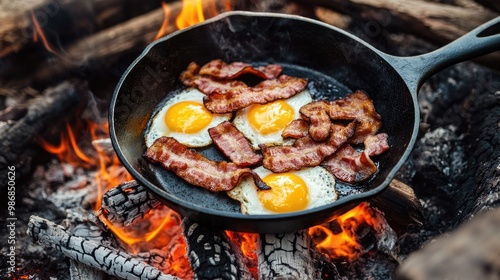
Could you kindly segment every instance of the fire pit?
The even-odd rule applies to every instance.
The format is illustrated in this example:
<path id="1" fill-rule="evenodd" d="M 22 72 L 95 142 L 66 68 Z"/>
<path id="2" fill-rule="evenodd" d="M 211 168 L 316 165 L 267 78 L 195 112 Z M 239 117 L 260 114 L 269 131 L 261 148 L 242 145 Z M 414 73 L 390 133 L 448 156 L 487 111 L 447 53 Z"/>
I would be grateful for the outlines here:
<path id="1" fill-rule="evenodd" d="M 419 96 L 422 113 L 421 132 L 411 156 L 386 191 L 327 223 L 296 232 L 273 234 L 254 234 L 229 231 L 208 227 L 181 216 L 160 203 L 153 195 L 132 179 L 118 161 L 110 143 L 106 118 L 110 95 L 124 70 L 149 42 L 227 10 L 263 11 L 296 14 L 321 20 L 349 31 L 388 53 L 398 55 L 414 55 L 430 51 L 497 15 L 499 10 L 495 3 L 483 0 L 481 4 L 465 1 L 449 4 L 412 0 L 407 3 L 319 1 L 270 1 L 229 3 L 225 1 L 184 1 L 184 8 L 199 2 L 198 13 L 184 9 L 181 2 L 155 3 L 108 1 L 93 1 L 85 6 L 76 2 L 42 1 L 25 4 L 5 4 L 8 16 L 0 13 L 0 19 L 8 23 L 1 28 L 0 73 L 0 144 L 4 153 L 0 158 L 3 197 L 1 215 L 7 223 L 2 230 L 0 274 L 7 279 L 46 279 L 50 277 L 67 279 L 141 279 L 319 279 L 415 279 L 448 278 L 479 279 L 498 273 L 498 260 L 485 251 L 500 252 L 494 233 L 499 224 L 498 197 L 498 137 L 500 76 L 497 72 L 498 53 L 451 67 L 431 78 L 421 89 Z M 463 240 L 468 240 L 472 247 L 463 247 L 463 259 L 455 259 L 451 248 Z M 485 245 L 479 246 L 469 239 L 478 227 Z M 450 235 L 428 246 L 424 246 L 443 233 Z M 449 258 L 454 259 L 450 267 L 439 265 Z"/>

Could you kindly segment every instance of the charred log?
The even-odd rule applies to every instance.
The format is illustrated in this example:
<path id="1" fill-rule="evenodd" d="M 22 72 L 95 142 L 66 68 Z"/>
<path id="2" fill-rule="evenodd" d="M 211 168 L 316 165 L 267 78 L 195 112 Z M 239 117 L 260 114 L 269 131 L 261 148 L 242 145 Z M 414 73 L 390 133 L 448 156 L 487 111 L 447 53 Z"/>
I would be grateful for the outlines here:
<path id="1" fill-rule="evenodd" d="M 16 164 L 21 155 L 25 154 L 28 145 L 47 127 L 54 123 L 60 118 L 75 108 L 84 95 L 82 85 L 71 82 L 64 82 L 54 87 L 49 88 L 39 97 L 32 100 L 28 106 L 26 115 L 17 121 L 14 125 L 4 128 L 0 133 L 0 148 L 3 152 L 0 156 L 0 170 L 6 170 L 8 166 Z M 0 181 L 3 182 L 6 178 L 7 172 L 1 172 Z M 6 186 L 6 184 L 1 185 Z"/>
<path id="2" fill-rule="evenodd" d="M 318 270 L 312 257 L 311 249 L 313 248 L 312 241 L 306 230 L 297 232 L 277 234 L 260 234 L 258 242 L 258 262 L 260 279 L 319 279 L 321 271 Z"/>
<path id="3" fill-rule="evenodd" d="M 146 214 L 152 209 L 156 208 L 161 204 L 147 189 L 140 185 L 135 181 L 130 181 L 121 184 L 108 191 L 103 195 L 101 207 L 96 214 L 100 219 L 104 218 L 108 221 L 115 225 L 124 226 L 128 226 L 133 224 L 137 221 L 143 219 Z"/>
<path id="4" fill-rule="evenodd" d="M 173 276 L 167 275 L 155 268 L 145 263 L 138 260 L 123 252 L 102 245 L 68 233 L 64 228 L 42 218 L 35 216 L 31 216 L 28 226 L 28 234 L 32 237 L 34 241 L 47 248 L 58 250 L 70 258 L 81 262 L 89 266 L 102 270 L 111 275 L 127 279 L 156 279 L 173 280 L 178 278 Z"/>
<path id="5" fill-rule="evenodd" d="M 224 231 L 209 227 L 193 222 L 184 217 L 182 224 L 183 232 L 188 245 L 188 256 L 197 279 L 251 279 L 251 275 L 242 260 L 242 256 L 239 250 L 229 239 Z"/>
<path id="6" fill-rule="evenodd" d="M 29 43 L 33 41 L 34 34 L 36 33 L 34 22 L 36 20 L 40 28 L 46 31 L 47 35 L 56 33 L 59 40 L 63 40 L 74 39 L 75 35 L 85 35 L 94 30 L 100 30 L 152 9 L 154 4 L 135 0 L 126 2 L 118 0 L 99 1 L 93 0 L 84 2 L 72 0 L 31 0 L 20 2 L 2 2 L 2 8 L 0 11 L 0 57 L 4 57 L 14 52 L 18 52 Z M 59 23 L 64 20 L 64 24 Z"/>

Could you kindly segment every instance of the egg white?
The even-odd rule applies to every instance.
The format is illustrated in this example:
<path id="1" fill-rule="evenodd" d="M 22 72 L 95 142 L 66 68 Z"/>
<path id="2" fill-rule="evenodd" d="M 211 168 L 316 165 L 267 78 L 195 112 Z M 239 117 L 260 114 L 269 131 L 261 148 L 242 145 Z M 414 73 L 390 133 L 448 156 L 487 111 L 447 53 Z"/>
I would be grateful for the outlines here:
<path id="1" fill-rule="evenodd" d="M 278 131 L 274 133 L 264 134 L 259 133 L 250 123 L 248 119 L 248 115 L 251 105 L 238 111 L 235 116 L 233 123 L 238 130 L 243 133 L 246 138 L 250 141 L 254 149 L 259 149 L 258 145 L 261 144 L 276 145 L 287 144 L 291 144 L 294 140 L 284 140 L 281 135 L 283 130 Z M 289 98 L 284 100 L 288 105 L 294 109 L 294 119 L 300 119 L 300 113 L 299 111 L 301 107 L 311 102 L 312 102 L 312 97 L 308 90 L 305 90 Z"/>
<path id="2" fill-rule="evenodd" d="M 335 178 L 331 173 L 321 166 L 303 168 L 298 171 L 290 171 L 301 178 L 306 184 L 308 188 L 309 198 L 308 197 L 309 202 L 305 209 L 309 209 L 321 206 L 333 202 L 337 200 L 337 194 L 335 188 L 336 183 Z M 259 191 L 251 177 L 245 177 L 233 190 L 226 192 L 230 197 L 240 202 L 241 208 L 241 212 L 244 214 L 251 214 L 255 215 L 260 214 L 279 214 L 268 210 L 260 203 L 257 192 Z M 272 173 L 273 172 L 261 166 L 254 169 L 254 172 L 263 178 Z"/>
<path id="3" fill-rule="evenodd" d="M 206 95 L 194 88 L 188 88 L 165 102 L 162 108 L 152 117 L 150 125 L 145 136 L 146 147 L 150 147 L 156 139 L 165 136 L 172 137 L 181 143 L 189 147 L 203 147 L 211 144 L 212 140 L 208 132 L 209 128 L 214 127 L 223 122 L 231 118 L 231 114 L 214 114 L 211 122 L 205 128 L 198 132 L 192 133 L 188 133 L 176 132 L 169 129 L 164 120 L 165 115 L 170 107 L 175 104 L 184 101 L 194 101 L 203 104 L 203 97 Z"/>

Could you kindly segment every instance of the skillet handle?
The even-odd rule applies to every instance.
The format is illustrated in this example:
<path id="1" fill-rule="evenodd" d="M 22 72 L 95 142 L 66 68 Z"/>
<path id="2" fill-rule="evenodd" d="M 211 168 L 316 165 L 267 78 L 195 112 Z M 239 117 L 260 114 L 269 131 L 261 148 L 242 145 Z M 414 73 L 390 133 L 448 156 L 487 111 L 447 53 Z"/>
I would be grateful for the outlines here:
<path id="1" fill-rule="evenodd" d="M 429 77 L 443 69 L 454 64 L 496 51 L 500 50 L 500 16 L 483 24 L 455 40 L 448 44 L 434 51 L 422 55 L 407 57 L 392 56 L 384 53 L 382 56 L 396 69 L 405 81 L 411 92 L 417 93 L 419 88 Z"/>

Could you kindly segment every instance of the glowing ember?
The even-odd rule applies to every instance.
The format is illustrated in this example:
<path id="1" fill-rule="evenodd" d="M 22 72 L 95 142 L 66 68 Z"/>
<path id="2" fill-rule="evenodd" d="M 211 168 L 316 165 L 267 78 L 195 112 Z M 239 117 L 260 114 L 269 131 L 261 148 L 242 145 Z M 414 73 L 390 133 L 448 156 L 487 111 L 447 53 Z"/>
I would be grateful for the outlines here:
<path id="1" fill-rule="evenodd" d="M 138 222 L 131 226 L 123 227 L 116 226 L 105 219 L 101 219 L 120 241 L 128 252 L 139 255 L 143 252 L 157 252 L 163 258 L 167 258 L 169 262 L 158 264 L 161 269 L 170 274 L 177 275 L 183 279 L 191 279 L 191 270 L 186 253 L 186 246 L 182 237 L 180 223 L 181 219 L 179 215 L 168 208 L 164 206 L 159 208 L 151 210 L 142 221 Z M 66 130 L 60 135 L 60 144 L 54 145 L 42 139 L 38 139 L 40 144 L 48 152 L 57 156 L 61 162 L 68 163 L 75 167 L 81 167 L 94 172 L 97 185 L 97 200 L 94 206 L 95 211 L 100 208 L 103 194 L 108 190 L 126 181 L 132 180 L 131 176 L 120 163 L 115 153 L 111 153 L 99 145 L 90 145 L 86 142 L 93 142 L 109 138 L 107 123 L 101 124 L 94 123 L 89 121 L 86 125 L 87 133 L 82 132 L 83 126 L 80 122 L 73 127 L 68 124 L 65 125 Z M 83 146 L 87 149 L 82 149 L 79 145 Z"/>
<path id="2" fill-rule="evenodd" d="M 250 273 L 253 275 L 254 279 L 258 279 L 258 263 L 257 248 L 257 244 L 258 234 L 246 233 L 227 231 L 225 232 L 231 240 L 240 248 L 242 254 L 245 258 L 247 267 Z"/>
<path id="3" fill-rule="evenodd" d="M 322 225 L 309 228 L 309 233 L 315 242 L 319 251 L 324 253 L 332 259 L 345 259 L 352 260 L 360 256 L 363 252 L 363 248 L 358 239 L 356 233 L 360 226 L 367 225 L 376 230 L 378 230 L 379 226 L 385 223 L 381 214 L 369 207 L 369 203 L 363 202 L 353 209 L 331 221 L 330 224 L 338 225 L 332 230 Z"/>

